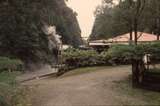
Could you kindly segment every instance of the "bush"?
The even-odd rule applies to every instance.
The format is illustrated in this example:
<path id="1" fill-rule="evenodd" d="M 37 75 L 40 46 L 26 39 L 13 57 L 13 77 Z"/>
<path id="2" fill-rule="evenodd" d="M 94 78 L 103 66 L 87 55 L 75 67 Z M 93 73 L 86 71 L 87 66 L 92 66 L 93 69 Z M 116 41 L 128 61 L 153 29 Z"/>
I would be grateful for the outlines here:
<path id="1" fill-rule="evenodd" d="M 7 72 L 3 71 L 5 72 L 0 73 L 0 106 L 32 106 L 29 104 L 30 102 L 29 98 L 27 94 L 29 89 L 28 88 L 19 86 L 15 79 L 17 74 L 19 73 L 15 72 Z"/>
<path id="2" fill-rule="evenodd" d="M 129 62 L 133 60 L 142 60 L 142 59 L 145 54 L 151 54 L 151 60 L 155 61 L 153 60 L 155 60 L 159 61 L 160 59 L 160 42 L 155 42 L 146 44 L 132 45 L 115 45 L 110 48 L 107 52 L 108 57 L 111 59 L 116 61 L 117 59 L 120 62 Z"/>
<path id="3" fill-rule="evenodd" d="M 122 63 L 120 64 L 125 63 L 130 63 L 131 58 L 135 57 L 134 56 L 134 49 L 136 49 L 132 46 L 124 45 L 117 45 L 113 46 L 106 52 L 108 56 L 110 61 L 115 62 L 117 64 Z"/>
<path id="4" fill-rule="evenodd" d="M 102 58 L 105 56 L 103 54 L 99 54 L 94 50 L 82 50 L 71 48 L 68 49 L 62 53 L 63 57 L 63 64 L 64 64 L 68 67 L 72 67 L 70 68 L 76 67 L 80 67 L 91 66 L 98 65 L 102 65 L 107 63 L 106 60 L 106 58 Z"/>
<path id="5" fill-rule="evenodd" d="M 8 84 L 4 83 L 0 83 L 0 106 L 31 106 L 29 98 L 27 94 L 28 93 L 27 89 L 28 91 L 28 88 L 22 87 L 12 86 Z"/>
<path id="6" fill-rule="evenodd" d="M 63 57 L 63 64 L 65 64 L 65 67 L 63 67 L 63 70 L 71 69 L 79 67 L 89 66 L 102 65 L 122 64 L 131 64 L 131 63 L 133 60 L 142 61 L 144 55 L 147 54 L 151 54 L 151 60 L 160 60 L 160 42 L 155 42 L 153 43 L 148 43 L 136 45 L 114 45 L 107 50 L 102 52 L 103 53 L 98 53 L 94 50 L 81 50 L 73 48 L 70 48 L 66 50 L 62 53 Z"/>
<path id="7" fill-rule="evenodd" d="M 21 60 L 17 59 L 11 59 L 7 57 L 0 57 L 0 72 L 5 70 L 14 71 L 22 71 L 23 69 L 23 62 Z"/>

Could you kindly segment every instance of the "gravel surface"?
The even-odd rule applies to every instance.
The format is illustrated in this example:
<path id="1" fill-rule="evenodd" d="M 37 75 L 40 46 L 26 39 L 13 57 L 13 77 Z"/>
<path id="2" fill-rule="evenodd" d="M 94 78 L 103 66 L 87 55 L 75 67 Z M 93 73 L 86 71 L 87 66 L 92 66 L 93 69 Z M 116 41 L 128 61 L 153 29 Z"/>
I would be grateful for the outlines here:
<path id="1" fill-rule="evenodd" d="M 123 96 L 113 90 L 114 85 L 113 87 L 114 82 L 120 81 L 127 78 L 131 72 L 131 67 L 129 66 L 123 66 L 119 67 L 110 67 L 105 69 L 99 70 L 93 72 L 82 74 L 71 76 L 65 76 L 58 78 L 48 78 L 39 80 L 35 80 L 24 83 L 24 85 L 26 85 L 34 88 L 32 95 L 33 105 L 34 106 L 78 106 L 105 105 L 120 105 L 120 102 Z M 134 98 L 127 98 L 123 97 L 126 99 L 136 99 Z"/>

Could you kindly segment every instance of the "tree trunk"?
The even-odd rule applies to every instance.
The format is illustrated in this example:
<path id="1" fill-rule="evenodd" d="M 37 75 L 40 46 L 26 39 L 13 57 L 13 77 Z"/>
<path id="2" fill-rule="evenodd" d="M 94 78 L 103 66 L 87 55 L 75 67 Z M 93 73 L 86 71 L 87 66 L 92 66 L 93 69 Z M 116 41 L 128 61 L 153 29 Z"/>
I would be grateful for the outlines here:
<path id="1" fill-rule="evenodd" d="M 160 35 L 158 33 L 157 38 L 158 42 L 159 41 L 159 37 Z"/>
<path id="2" fill-rule="evenodd" d="M 132 86 L 135 87 L 140 87 L 141 82 L 142 83 L 144 75 L 145 68 L 143 60 L 133 60 L 132 63 Z"/>
<path id="3" fill-rule="evenodd" d="M 133 40 L 132 33 L 132 28 L 130 28 L 130 33 L 129 44 L 131 45 Z"/>
<path id="4" fill-rule="evenodd" d="M 158 18 L 157 22 L 158 20 L 157 24 L 158 30 L 157 36 L 157 40 L 160 40 L 159 36 L 160 38 L 160 18 Z"/>
<path id="5" fill-rule="evenodd" d="M 139 85 L 139 76 L 138 78 L 139 74 L 139 71 L 138 66 L 139 62 L 137 60 L 133 60 L 132 63 L 132 86 L 134 87 L 138 87 Z"/>
<path id="6" fill-rule="evenodd" d="M 137 24 L 138 20 L 136 18 L 134 21 L 134 37 L 135 45 L 137 45 L 138 37 L 138 30 L 137 32 L 138 28 L 138 22 Z"/>

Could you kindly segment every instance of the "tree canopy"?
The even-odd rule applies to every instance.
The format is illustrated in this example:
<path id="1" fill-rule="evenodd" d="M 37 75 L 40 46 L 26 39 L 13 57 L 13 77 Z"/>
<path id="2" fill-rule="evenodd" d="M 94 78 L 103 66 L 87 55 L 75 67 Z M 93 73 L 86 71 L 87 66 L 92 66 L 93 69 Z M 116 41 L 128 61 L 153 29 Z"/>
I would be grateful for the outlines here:
<path id="1" fill-rule="evenodd" d="M 1 0 L 0 3 L 0 52 L 1 50 L 0 55 L 15 57 L 19 58 L 26 61 L 35 61 L 46 60 L 51 57 L 50 56 L 54 57 L 55 53 L 51 53 L 55 50 L 51 51 L 49 50 L 48 45 L 49 40 L 47 36 L 45 34 L 42 29 L 44 25 L 53 26 L 53 25 L 57 27 L 57 31 L 62 37 L 63 43 L 70 44 L 74 46 L 78 46 L 81 42 L 81 36 L 80 38 L 81 33 L 74 11 L 67 7 L 64 0 Z"/>
<path id="2" fill-rule="evenodd" d="M 134 31 L 135 30 L 143 32 L 153 33 L 159 35 L 160 30 L 160 23 L 159 25 L 160 15 L 160 1 L 158 0 L 119 0 L 119 3 L 117 4 L 114 3 L 113 0 L 106 0 L 102 1 L 104 2 L 101 6 L 97 7 L 95 14 L 96 18 L 92 32 L 91 37 L 91 39 L 107 38 L 116 36 L 122 34 Z"/>

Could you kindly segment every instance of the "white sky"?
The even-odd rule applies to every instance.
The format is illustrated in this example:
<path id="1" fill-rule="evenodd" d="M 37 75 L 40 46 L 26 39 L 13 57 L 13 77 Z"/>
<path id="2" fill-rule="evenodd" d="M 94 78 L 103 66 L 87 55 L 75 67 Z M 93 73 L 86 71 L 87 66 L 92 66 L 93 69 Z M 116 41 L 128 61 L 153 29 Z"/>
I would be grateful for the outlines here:
<path id="1" fill-rule="evenodd" d="M 100 3 L 101 5 L 102 0 L 68 0 L 67 5 L 68 3 L 69 8 L 70 6 L 74 11 L 78 13 L 78 16 L 77 16 L 81 29 L 82 33 L 82 37 L 88 37 L 90 35 L 94 21 L 95 19 L 94 14 L 93 14 L 96 8 Z"/>

